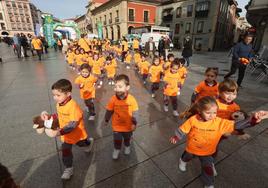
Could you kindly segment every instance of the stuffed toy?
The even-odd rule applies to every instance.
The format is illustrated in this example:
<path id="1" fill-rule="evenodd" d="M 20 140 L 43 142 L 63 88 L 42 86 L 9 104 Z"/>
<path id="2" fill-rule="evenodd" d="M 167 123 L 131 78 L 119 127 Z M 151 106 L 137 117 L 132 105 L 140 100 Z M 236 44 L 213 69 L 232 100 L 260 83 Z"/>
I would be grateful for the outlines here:
<path id="1" fill-rule="evenodd" d="M 250 63 L 249 59 L 245 58 L 240 58 L 240 62 L 245 65 L 246 65 Z"/>
<path id="2" fill-rule="evenodd" d="M 53 118 L 53 116 L 49 116 L 48 120 L 43 121 L 41 118 L 41 116 L 37 116 L 33 118 L 33 128 L 37 130 L 35 131 L 39 134 L 41 134 L 45 132 L 47 136 L 52 137 L 56 137 L 58 132 L 59 126 L 59 122 L 57 118 Z"/>
<path id="3" fill-rule="evenodd" d="M 238 111 L 234 112 L 231 116 L 232 120 L 235 120 L 233 121 L 238 122 L 246 119 L 250 116 L 245 112 L 240 110 L 241 111 Z M 236 135 L 238 135 L 238 139 L 242 140 L 246 140 L 250 138 L 251 136 L 243 131 L 243 130 L 236 130 L 231 134 Z"/>

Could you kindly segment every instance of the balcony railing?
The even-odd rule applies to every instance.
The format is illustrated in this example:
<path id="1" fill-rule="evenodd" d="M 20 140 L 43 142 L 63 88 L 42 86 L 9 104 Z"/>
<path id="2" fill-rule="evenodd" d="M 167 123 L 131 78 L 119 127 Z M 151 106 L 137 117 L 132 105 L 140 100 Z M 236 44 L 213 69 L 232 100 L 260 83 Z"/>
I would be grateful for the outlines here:
<path id="1" fill-rule="evenodd" d="M 164 22 L 168 22 L 172 21 L 173 17 L 173 14 L 169 14 L 167 15 L 162 17 L 162 18 Z"/>
<path id="2" fill-rule="evenodd" d="M 201 18 L 208 17 L 209 11 L 210 10 L 203 10 L 201 11 L 196 11 L 195 14 L 196 19 L 197 18 Z"/>
<path id="3" fill-rule="evenodd" d="M 112 24 L 112 19 L 109 19 L 109 24 Z"/>
<path id="4" fill-rule="evenodd" d="M 115 23 L 118 23 L 119 21 L 119 17 L 116 17 L 115 19 Z"/>

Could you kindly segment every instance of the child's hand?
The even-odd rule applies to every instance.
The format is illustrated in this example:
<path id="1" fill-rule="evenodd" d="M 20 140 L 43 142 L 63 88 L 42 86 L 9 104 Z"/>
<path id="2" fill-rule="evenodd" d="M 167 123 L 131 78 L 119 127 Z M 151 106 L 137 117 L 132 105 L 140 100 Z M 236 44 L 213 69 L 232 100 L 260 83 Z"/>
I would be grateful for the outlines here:
<path id="1" fill-rule="evenodd" d="M 48 120 L 49 119 L 49 115 L 48 112 L 44 111 L 42 112 L 41 112 L 40 116 L 43 121 Z"/>
<path id="2" fill-rule="evenodd" d="M 172 136 L 169 141 L 171 142 L 169 143 L 176 144 L 179 140 L 180 139 L 176 136 Z"/>
<path id="3" fill-rule="evenodd" d="M 252 115 L 252 117 L 256 119 L 256 123 L 260 123 L 262 121 L 260 120 L 267 119 L 268 117 L 268 111 L 257 111 L 259 112 L 254 112 Z"/>
<path id="4" fill-rule="evenodd" d="M 134 124 L 132 124 L 132 131 L 135 131 L 136 129 L 136 125 Z"/>
<path id="5" fill-rule="evenodd" d="M 250 135 L 245 133 L 246 134 L 240 135 L 239 134 L 238 139 L 241 140 L 248 140 L 251 136 Z"/>
<path id="6" fill-rule="evenodd" d="M 84 84 L 82 83 L 78 86 L 81 88 L 85 87 L 84 86 Z"/>
<path id="7" fill-rule="evenodd" d="M 59 136 L 61 136 L 60 129 L 58 129 L 57 132 L 56 137 Z"/>

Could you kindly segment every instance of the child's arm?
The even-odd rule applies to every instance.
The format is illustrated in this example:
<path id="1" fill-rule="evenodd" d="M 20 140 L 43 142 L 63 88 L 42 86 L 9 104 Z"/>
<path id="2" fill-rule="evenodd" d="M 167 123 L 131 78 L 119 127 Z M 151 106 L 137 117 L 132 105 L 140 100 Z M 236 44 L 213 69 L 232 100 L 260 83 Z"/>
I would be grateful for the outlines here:
<path id="1" fill-rule="evenodd" d="M 184 139 L 189 132 L 190 132 L 192 124 L 191 126 L 191 119 L 189 119 L 185 122 L 179 127 L 175 130 L 175 135 L 170 138 L 170 142 L 173 144 L 175 144 L 180 140 Z"/>
<path id="2" fill-rule="evenodd" d="M 70 121 L 69 123 L 59 130 L 59 135 L 63 135 L 67 134 L 71 132 L 78 126 L 79 122 L 80 121 Z"/>
<path id="3" fill-rule="evenodd" d="M 192 96 L 191 97 L 191 101 L 193 104 L 196 100 L 198 96 L 198 93 L 197 92 L 193 92 Z"/>
<path id="4" fill-rule="evenodd" d="M 133 130 L 135 130 L 138 122 L 138 111 L 134 111 L 132 115 L 132 118 Z"/>

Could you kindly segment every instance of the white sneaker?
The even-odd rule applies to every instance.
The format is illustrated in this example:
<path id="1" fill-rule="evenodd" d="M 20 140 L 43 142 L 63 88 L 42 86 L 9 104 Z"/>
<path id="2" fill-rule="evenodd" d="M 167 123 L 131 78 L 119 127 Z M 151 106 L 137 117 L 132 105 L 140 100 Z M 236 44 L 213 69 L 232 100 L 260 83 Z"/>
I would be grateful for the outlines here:
<path id="1" fill-rule="evenodd" d="M 65 169 L 61 177 L 61 179 L 65 180 L 69 180 L 73 174 L 73 167 L 69 167 L 71 168 L 65 168 Z"/>
<path id="2" fill-rule="evenodd" d="M 113 81 L 112 80 L 111 85 L 114 85 L 116 83 Z"/>
<path id="3" fill-rule="evenodd" d="M 86 106 L 85 110 L 88 114 L 89 112 L 89 110 Z"/>
<path id="4" fill-rule="evenodd" d="M 99 85 L 101 85 L 102 87 L 103 81 L 100 81 Z"/>
<path id="5" fill-rule="evenodd" d="M 99 85 L 98 84 L 97 88 L 101 88 L 103 86 Z"/>
<path id="6" fill-rule="evenodd" d="M 109 81 L 108 84 L 109 85 L 113 84 Z"/>
<path id="7" fill-rule="evenodd" d="M 73 70 L 75 70 L 75 67 L 72 67 Z"/>
<path id="8" fill-rule="evenodd" d="M 177 97 L 178 96 L 181 94 L 179 90 L 177 93 Z"/>
<path id="9" fill-rule="evenodd" d="M 155 94 L 152 94 L 152 98 L 155 98 Z"/>
<path id="10" fill-rule="evenodd" d="M 94 115 L 90 115 L 92 116 L 89 116 L 88 120 L 90 121 L 94 121 L 95 120 L 95 116 Z"/>
<path id="11" fill-rule="evenodd" d="M 130 146 L 126 147 L 128 146 L 125 146 L 124 153 L 125 155 L 129 155 L 131 153 Z"/>
<path id="12" fill-rule="evenodd" d="M 128 66 L 125 68 L 130 69 L 130 67 Z"/>
<path id="13" fill-rule="evenodd" d="M 214 186 L 212 185 L 208 186 L 204 186 L 204 188 L 214 188 Z"/>
<path id="14" fill-rule="evenodd" d="M 186 170 L 186 167 L 187 163 L 183 161 L 182 160 L 180 157 L 179 165 L 179 169 L 183 172 L 187 171 Z"/>
<path id="15" fill-rule="evenodd" d="M 146 82 L 146 81 L 144 81 L 143 83 L 145 86 Z"/>
<path id="16" fill-rule="evenodd" d="M 169 111 L 167 110 L 169 110 L 167 105 L 164 105 L 164 111 L 167 112 Z"/>
<path id="17" fill-rule="evenodd" d="M 214 164 L 212 166 L 214 178 L 215 177 L 218 175 Z"/>
<path id="18" fill-rule="evenodd" d="M 120 151 L 121 150 L 115 149 L 114 150 L 112 156 L 112 157 L 114 160 L 118 159 Z"/>
<path id="19" fill-rule="evenodd" d="M 173 115 L 177 117 L 178 115 L 179 117 L 179 114 L 175 109 L 173 112 Z"/>
<path id="20" fill-rule="evenodd" d="M 94 143 L 94 138 L 89 138 L 90 143 L 91 144 L 85 147 L 84 146 L 84 150 L 86 153 L 90 153 L 93 147 Z"/>

